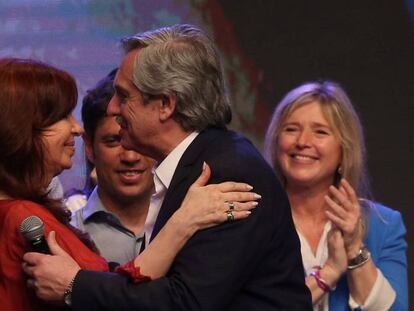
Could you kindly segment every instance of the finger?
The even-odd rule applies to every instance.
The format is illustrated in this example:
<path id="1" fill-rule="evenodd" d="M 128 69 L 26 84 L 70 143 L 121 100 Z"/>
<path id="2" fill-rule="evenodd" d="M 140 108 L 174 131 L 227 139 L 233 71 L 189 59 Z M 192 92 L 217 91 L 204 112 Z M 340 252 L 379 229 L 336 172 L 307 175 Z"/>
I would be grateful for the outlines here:
<path id="1" fill-rule="evenodd" d="M 346 222 L 342 219 L 330 211 L 328 210 L 325 211 L 325 212 L 327 216 L 340 230 L 344 230 L 344 229 L 346 226 Z"/>
<path id="2" fill-rule="evenodd" d="M 39 253 L 33 252 L 29 252 L 23 255 L 23 261 L 27 263 L 29 265 L 33 266 L 38 264 L 41 259 L 47 255 Z"/>
<path id="3" fill-rule="evenodd" d="M 234 207 L 233 211 L 246 211 L 251 210 L 257 207 L 258 206 L 258 202 L 254 201 L 250 201 L 246 202 L 233 202 Z M 223 211 L 225 212 L 229 210 L 230 210 L 228 202 L 223 205 Z"/>
<path id="4" fill-rule="evenodd" d="M 227 192 L 222 194 L 222 198 L 223 198 L 225 202 L 240 202 L 255 201 L 260 199 L 261 197 L 259 194 L 251 192 Z"/>
<path id="5" fill-rule="evenodd" d="M 328 196 L 326 194 L 325 199 L 326 203 L 327 203 L 334 214 L 343 219 L 346 219 L 347 217 L 347 213 L 345 209 L 340 205 L 333 200 Z"/>
<path id="6" fill-rule="evenodd" d="M 220 191 L 222 192 L 226 192 L 245 191 L 249 191 L 253 189 L 254 188 L 250 185 L 246 183 L 232 182 L 224 182 L 217 185 Z"/>
<path id="7" fill-rule="evenodd" d="M 59 255 L 65 257 L 70 257 L 68 253 L 63 250 L 59 245 L 56 240 L 56 236 L 55 231 L 51 231 L 48 236 L 47 239 L 48 245 L 52 255 Z"/>
<path id="8" fill-rule="evenodd" d="M 206 185 L 211 175 L 211 170 L 209 166 L 206 162 L 204 162 L 202 171 L 199 177 L 198 178 L 192 185 L 193 186 L 201 187 Z"/>
<path id="9" fill-rule="evenodd" d="M 250 211 L 235 211 L 235 210 L 231 212 L 232 217 L 229 217 L 229 216 L 228 212 L 224 212 L 212 214 L 209 219 L 205 219 L 203 226 L 200 227 L 202 228 L 208 228 L 216 225 L 222 223 L 229 222 L 233 222 L 239 220 L 244 219 L 250 216 L 252 212 Z"/>
<path id="10" fill-rule="evenodd" d="M 342 185 L 340 185 L 339 190 L 343 195 L 347 197 L 348 195 L 345 189 Z"/>
<path id="11" fill-rule="evenodd" d="M 356 194 L 356 193 L 353 188 L 346 179 L 342 179 L 341 181 L 341 185 L 345 190 L 348 195 L 348 198 L 351 200 L 352 204 L 357 205 L 359 204 L 358 198 Z"/>
<path id="12" fill-rule="evenodd" d="M 30 265 L 25 262 L 23 262 L 22 267 L 23 270 L 25 274 L 29 276 L 29 277 L 33 277 L 33 274 L 34 266 L 32 266 Z"/>
<path id="13" fill-rule="evenodd" d="M 350 201 L 348 199 L 346 195 L 345 195 L 339 190 L 335 187 L 330 185 L 329 190 L 330 193 L 336 201 L 344 208 L 349 211 L 351 211 L 355 208 L 354 207 Z"/>
<path id="14" fill-rule="evenodd" d="M 234 220 L 239 220 L 244 219 L 250 216 L 251 214 L 251 212 L 249 211 L 235 211 L 233 212 Z M 227 220 L 227 215 L 226 218 Z"/>

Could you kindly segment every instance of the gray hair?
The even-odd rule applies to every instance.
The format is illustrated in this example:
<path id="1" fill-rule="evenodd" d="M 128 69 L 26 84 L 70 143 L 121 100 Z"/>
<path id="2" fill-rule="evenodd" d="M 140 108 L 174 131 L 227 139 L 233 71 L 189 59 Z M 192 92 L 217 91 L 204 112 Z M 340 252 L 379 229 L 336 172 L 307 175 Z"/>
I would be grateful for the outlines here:
<path id="1" fill-rule="evenodd" d="M 328 121 L 340 143 L 342 156 L 340 164 L 342 172 L 337 172 L 334 183 L 336 183 L 343 177 L 348 180 L 359 196 L 366 198 L 370 198 L 369 184 L 366 172 L 366 152 L 362 126 L 359 118 L 348 96 L 339 84 L 329 81 L 322 82 L 311 82 L 303 84 L 289 92 L 276 107 L 266 134 L 264 148 L 265 157 L 272 166 L 282 182 L 286 182 L 277 159 L 277 147 L 278 139 L 283 125 L 287 118 L 299 107 L 314 101 L 318 102 L 321 106 L 322 111 L 325 117 Z"/>
<path id="2" fill-rule="evenodd" d="M 126 53 L 136 49 L 140 49 L 139 57 L 135 60 L 133 79 L 135 86 L 145 95 L 144 99 L 159 95 L 176 95 L 176 107 L 173 117 L 185 130 L 196 130 L 200 131 L 210 126 L 223 127 L 230 122 L 232 117 L 230 104 L 225 86 L 224 77 L 219 55 L 212 41 L 199 29 L 191 25 L 183 25 L 171 26 L 137 34 L 123 39 L 121 43 Z"/>

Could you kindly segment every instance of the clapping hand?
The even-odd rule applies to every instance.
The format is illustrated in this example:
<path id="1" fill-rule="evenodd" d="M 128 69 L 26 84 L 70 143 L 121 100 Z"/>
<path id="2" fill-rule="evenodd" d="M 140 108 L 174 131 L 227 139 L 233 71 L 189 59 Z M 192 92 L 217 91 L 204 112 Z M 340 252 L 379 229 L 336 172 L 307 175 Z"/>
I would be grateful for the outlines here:
<path id="1" fill-rule="evenodd" d="M 329 191 L 329 195 L 325 196 L 325 199 L 329 207 L 326 211 L 327 216 L 336 227 L 341 230 L 343 236 L 345 249 L 349 258 L 353 258 L 357 254 L 363 243 L 363 229 L 361 217 L 361 208 L 356 193 L 350 184 L 344 179 L 342 179 L 338 188 L 330 186 Z"/>

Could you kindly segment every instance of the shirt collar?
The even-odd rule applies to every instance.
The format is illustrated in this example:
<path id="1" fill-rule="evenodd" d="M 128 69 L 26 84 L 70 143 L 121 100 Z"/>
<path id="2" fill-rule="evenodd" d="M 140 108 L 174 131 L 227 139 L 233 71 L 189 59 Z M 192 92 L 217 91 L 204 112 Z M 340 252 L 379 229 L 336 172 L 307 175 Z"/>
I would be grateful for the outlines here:
<path id="1" fill-rule="evenodd" d="M 175 171 L 181 158 L 185 151 L 192 142 L 198 136 L 199 132 L 193 132 L 185 138 L 180 144 L 176 146 L 173 150 L 154 170 L 154 176 L 157 176 L 159 180 L 163 185 L 167 189 L 168 189 Z"/>
<path id="2" fill-rule="evenodd" d="M 103 212 L 107 213 L 107 211 L 103 205 L 103 204 L 98 194 L 98 186 L 96 186 L 90 195 L 88 199 L 87 203 L 84 208 L 81 209 L 83 216 L 83 221 L 86 222 L 89 217 L 98 212 Z"/>

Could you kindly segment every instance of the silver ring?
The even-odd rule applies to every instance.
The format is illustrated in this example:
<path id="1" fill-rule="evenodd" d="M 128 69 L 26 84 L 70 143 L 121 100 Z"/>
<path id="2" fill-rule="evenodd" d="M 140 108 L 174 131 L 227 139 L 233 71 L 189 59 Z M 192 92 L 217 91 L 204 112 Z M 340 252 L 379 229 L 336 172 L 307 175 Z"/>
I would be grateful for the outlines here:
<path id="1" fill-rule="evenodd" d="M 235 209 L 235 205 L 234 202 L 230 201 L 229 203 L 228 201 L 228 205 L 229 211 L 233 211 Z"/>
<path id="2" fill-rule="evenodd" d="M 231 222 L 234 221 L 234 216 L 231 210 L 230 210 L 226 212 L 227 214 L 227 222 Z"/>

